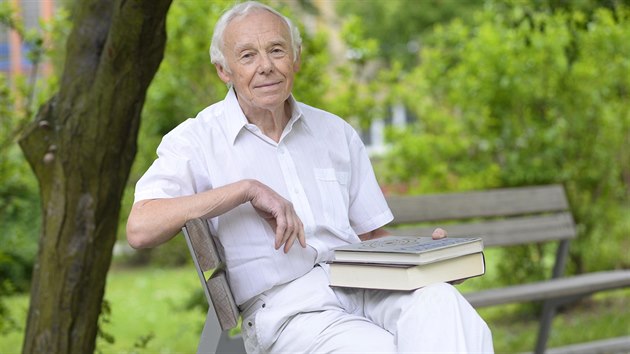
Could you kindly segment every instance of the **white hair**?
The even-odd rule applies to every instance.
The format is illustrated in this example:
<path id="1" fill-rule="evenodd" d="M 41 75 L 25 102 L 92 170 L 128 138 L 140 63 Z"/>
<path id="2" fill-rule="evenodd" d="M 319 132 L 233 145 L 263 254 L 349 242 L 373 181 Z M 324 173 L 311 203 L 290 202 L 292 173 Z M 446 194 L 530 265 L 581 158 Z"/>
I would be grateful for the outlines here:
<path id="1" fill-rule="evenodd" d="M 299 30 L 291 20 L 274 9 L 264 4 L 254 1 L 248 1 L 236 5 L 229 9 L 220 17 L 215 26 L 209 51 L 211 62 L 219 65 L 229 72 L 229 68 L 227 65 L 223 51 L 224 33 L 227 26 L 231 21 L 238 17 L 247 15 L 257 11 L 267 11 L 279 17 L 287 24 L 291 39 L 291 43 L 294 59 L 297 62 L 302 41 Z"/>

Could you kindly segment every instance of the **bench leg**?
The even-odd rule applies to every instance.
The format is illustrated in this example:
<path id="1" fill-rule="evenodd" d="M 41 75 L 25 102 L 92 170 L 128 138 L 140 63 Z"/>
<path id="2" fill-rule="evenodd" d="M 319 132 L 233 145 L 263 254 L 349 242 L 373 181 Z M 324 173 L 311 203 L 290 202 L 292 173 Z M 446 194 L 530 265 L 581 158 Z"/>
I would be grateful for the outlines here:
<path id="1" fill-rule="evenodd" d="M 229 331 L 224 331 L 221 335 L 216 353 L 219 354 L 246 354 L 243 339 L 241 336 L 234 337 L 230 337 Z"/>
<path id="2" fill-rule="evenodd" d="M 198 343 L 197 354 L 244 354 L 246 353 L 243 340 L 241 336 L 234 337 L 230 337 L 229 331 L 222 331 L 213 308 L 211 306 L 207 314 L 205 323 Z"/>
<path id="3" fill-rule="evenodd" d="M 558 304 L 556 301 L 546 301 L 543 306 L 538 335 L 535 350 L 535 354 L 544 354 L 548 340 L 553 319 L 555 315 Z"/>
<path id="4" fill-rule="evenodd" d="M 207 314 L 202 333 L 201 334 L 197 350 L 197 354 L 213 353 L 217 353 L 217 348 L 219 344 L 222 331 L 220 327 L 213 308 L 210 306 Z"/>
<path id="5" fill-rule="evenodd" d="M 553 300 L 549 300 L 544 302 L 537 339 L 535 350 L 535 354 L 543 354 L 545 351 L 553 319 L 555 315 L 557 307 L 559 306 L 558 302 Z M 569 240 L 562 240 L 559 244 L 556 253 L 556 259 L 552 273 L 552 278 L 558 278 L 563 275 L 569 249 Z"/>

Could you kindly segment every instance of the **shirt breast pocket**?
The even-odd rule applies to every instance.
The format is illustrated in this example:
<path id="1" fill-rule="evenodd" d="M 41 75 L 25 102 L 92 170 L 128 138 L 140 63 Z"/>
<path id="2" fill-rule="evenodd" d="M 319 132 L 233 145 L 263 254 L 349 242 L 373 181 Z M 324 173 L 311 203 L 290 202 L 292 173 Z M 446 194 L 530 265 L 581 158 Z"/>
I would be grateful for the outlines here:
<path id="1" fill-rule="evenodd" d="M 337 171 L 331 168 L 316 168 L 314 171 L 315 177 L 321 200 L 322 209 L 321 211 L 327 224 L 335 228 L 344 229 L 348 227 L 349 223 L 348 217 L 349 203 L 349 199 L 348 184 L 349 174 L 346 172 Z"/>

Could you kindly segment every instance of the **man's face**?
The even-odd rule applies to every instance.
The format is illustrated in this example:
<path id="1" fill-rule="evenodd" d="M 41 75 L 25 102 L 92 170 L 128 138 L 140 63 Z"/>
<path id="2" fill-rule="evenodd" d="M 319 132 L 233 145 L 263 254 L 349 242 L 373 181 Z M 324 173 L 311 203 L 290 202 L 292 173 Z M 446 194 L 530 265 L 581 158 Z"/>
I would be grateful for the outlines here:
<path id="1" fill-rule="evenodd" d="M 267 11 L 258 11 L 232 20 L 228 25 L 224 34 L 224 46 L 223 51 L 229 70 L 217 65 L 218 74 L 223 81 L 232 83 L 237 94 L 239 103 L 246 114 L 253 113 L 258 110 L 276 110 L 282 108 L 291 91 L 295 72 L 299 69 L 299 60 L 294 61 L 291 39 L 288 27 L 284 21 L 277 16 Z"/>

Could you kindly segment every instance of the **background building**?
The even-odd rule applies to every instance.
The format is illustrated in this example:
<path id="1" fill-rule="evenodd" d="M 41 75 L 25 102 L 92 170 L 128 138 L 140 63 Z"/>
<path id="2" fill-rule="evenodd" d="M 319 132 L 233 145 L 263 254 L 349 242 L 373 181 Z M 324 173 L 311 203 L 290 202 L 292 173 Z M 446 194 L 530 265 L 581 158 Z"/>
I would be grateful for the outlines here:
<path id="1" fill-rule="evenodd" d="M 29 47 L 24 42 L 17 32 L 3 25 L 0 25 L 0 72 L 5 73 L 10 80 L 17 75 L 24 73 L 28 73 L 32 68 L 32 64 L 28 58 Z M 25 31 L 38 30 L 43 20 L 47 21 L 52 18 L 55 5 L 55 0 L 0 0 L 3 6 L 9 3 L 17 12 L 17 16 L 22 19 Z M 48 64 L 44 64 L 40 71 L 42 73 L 48 72 Z"/>

